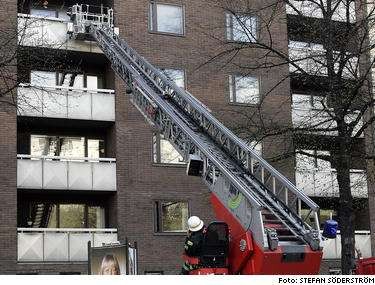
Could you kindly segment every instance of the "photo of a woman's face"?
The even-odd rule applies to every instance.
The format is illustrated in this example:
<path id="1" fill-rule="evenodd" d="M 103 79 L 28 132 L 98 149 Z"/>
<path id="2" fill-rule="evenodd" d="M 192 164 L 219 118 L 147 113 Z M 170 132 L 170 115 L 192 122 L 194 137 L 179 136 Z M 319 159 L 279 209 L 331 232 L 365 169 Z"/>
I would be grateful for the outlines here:
<path id="1" fill-rule="evenodd" d="M 103 269 L 103 275 L 119 275 L 119 273 L 114 264 L 109 264 L 108 266 Z"/>
<path id="2" fill-rule="evenodd" d="M 108 254 L 104 256 L 102 261 L 101 266 L 99 273 L 101 275 L 119 275 L 121 274 L 118 260 L 116 256 L 112 254 Z"/>

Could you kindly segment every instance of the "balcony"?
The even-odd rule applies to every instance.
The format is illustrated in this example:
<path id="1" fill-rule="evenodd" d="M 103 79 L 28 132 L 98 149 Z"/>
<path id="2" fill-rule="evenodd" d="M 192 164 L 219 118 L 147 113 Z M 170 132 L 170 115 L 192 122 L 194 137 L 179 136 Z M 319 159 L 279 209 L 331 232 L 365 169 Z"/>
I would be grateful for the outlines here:
<path id="1" fill-rule="evenodd" d="M 326 52 L 325 48 L 320 44 L 315 43 L 294 41 L 290 40 L 289 43 L 289 58 L 290 62 L 289 67 L 289 72 L 297 74 L 303 72 L 313 76 L 327 76 L 328 74 Z M 347 61 L 342 71 L 342 78 L 349 79 L 353 78 L 359 74 L 359 66 L 358 57 L 353 54 L 347 53 Z M 344 54 L 338 51 L 334 51 L 333 59 L 335 72 L 338 72 L 340 68 L 340 57 Z"/>
<path id="2" fill-rule="evenodd" d="M 40 86 L 23 84 L 18 89 L 18 98 L 19 116 L 41 117 L 71 119 L 90 120 L 105 121 L 115 121 L 115 97 L 114 90 L 102 89 L 93 90 L 85 88 L 76 88 L 60 86 Z"/>
<path id="3" fill-rule="evenodd" d="M 117 229 L 63 229 L 41 228 L 18 228 L 18 262 L 86 262 L 88 259 L 88 241 L 91 241 L 92 246 L 100 246 L 104 243 L 112 243 L 117 242 Z"/>
<path id="4" fill-rule="evenodd" d="M 17 187 L 20 189 L 34 189 L 57 190 L 107 191 L 116 191 L 116 160 L 112 158 L 96 158 L 94 159 L 88 158 L 54 157 L 42 156 L 18 155 L 17 168 Z"/>
<path id="5" fill-rule="evenodd" d="M 286 14 L 297 15 L 296 11 L 293 7 L 297 9 L 302 16 L 308 17 L 319 18 L 323 18 L 322 10 L 319 6 L 319 4 L 314 2 L 310 0 L 306 1 L 296 0 L 290 0 L 290 5 L 286 5 Z M 338 6 L 334 12 L 332 16 L 332 20 L 336 21 L 345 22 L 347 21 L 346 12 L 346 3 L 340 2 Z M 349 4 L 349 22 L 354 23 L 356 20 L 355 7 L 355 3 L 354 1 Z M 337 4 L 333 1 L 332 5 L 333 7 Z M 326 1 L 323 1 L 324 4 L 326 8 Z"/>
<path id="6" fill-rule="evenodd" d="M 34 15 L 24 14 L 18 14 L 18 39 L 19 45 L 33 47 L 38 47 L 56 49 L 61 49 L 84 52 L 102 53 L 99 47 L 93 41 L 78 41 L 69 38 L 68 31 L 68 24 L 71 21 L 57 18 L 43 17 Z"/>
<path id="7" fill-rule="evenodd" d="M 326 170 L 318 169 L 296 169 L 296 184 L 297 188 L 301 189 L 306 195 L 314 197 L 339 197 L 339 188 L 337 180 L 337 172 L 333 169 Z M 357 198 L 368 198 L 367 182 L 367 178 L 364 170 L 351 170 L 350 175 L 350 179 L 352 195 Z"/>
<path id="8" fill-rule="evenodd" d="M 339 233 L 336 239 L 329 239 L 322 242 L 323 250 L 323 259 L 341 259 L 341 237 Z M 363 258 L 372 257 L 371 250 L 371 235 L 369 231 L 355 231 L 355 244 L 356 248 L 361 252 Z"/>
<path id="9" fill-rule="evenodd" d="M 292 119 L 293 127 L 301 130 L 301 132 L 317 135 L 332 136 L 337 136 L 338 134 L 336 121 L 332 117 L 334 114 L 332 108 L 329 108 L 325 98 L 321 96 L 314 96 L 306 94 L 292 94 Z M 355 121 L 360 114 L 354 110 L 352 113 L 346 115 L 345 120 L 348 123 Z M 363 125 L 363 121 L 361 117 L 353 129 L 352 136 L 356 135 Z M 364 137 L 363 131 L 359 137 L 362 138 Z"/>

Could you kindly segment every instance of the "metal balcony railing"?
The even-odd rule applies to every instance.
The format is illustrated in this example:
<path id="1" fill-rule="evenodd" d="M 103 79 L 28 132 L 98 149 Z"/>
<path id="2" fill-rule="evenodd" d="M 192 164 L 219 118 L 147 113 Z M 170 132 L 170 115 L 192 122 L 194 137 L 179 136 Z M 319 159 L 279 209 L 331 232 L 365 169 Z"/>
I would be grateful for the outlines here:
<path id="1" fill-rule="evenodd" d="M 61 86 L 48 86 L 25 84 L 18 86 L 18 108 L 20 116 L 43 117 L 71 119 L 106 121 L 115 121 L 115 94 L 114 90 L 104 89 L 92 89 Z"/>
<path id="2" fill-rule="evenodd" d="M 76 229 L 50 228 L 18 228 L 18 262 L 85 262 L 88 258 L 88 241 L 91 241 L 92 246 L 101 246 L 102 244 L 115 243 L 117 242 L 117 229 L 85 229 L 78 228 Z"/>
<path id="3" fill-rule="evenodd" d="M 17 187 L 25 189 L 66 190 L 81 190 L 104 191 L 116 191 L 116 159 L 112 158 L 83 158 L 65 157 L 45 156 L 17 155 L 18 160 L 17 167 Z"/>

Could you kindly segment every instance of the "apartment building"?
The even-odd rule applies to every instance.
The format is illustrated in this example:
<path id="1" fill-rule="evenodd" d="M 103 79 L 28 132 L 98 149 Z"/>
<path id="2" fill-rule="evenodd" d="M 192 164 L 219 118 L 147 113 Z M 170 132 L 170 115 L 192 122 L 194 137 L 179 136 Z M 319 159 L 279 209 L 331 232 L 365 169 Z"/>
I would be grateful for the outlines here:
<path id="1" fill-rule="evenodd" d="M 181 253 L 186 231 L 187 216 L 197 215 L 207 222 L 214 220 L 206 187 L 198 178 L 185 176 L 185 163 L 175 149 L 146 122 L 137 109 L 132 106 L 125 91 L 125 85 L 114 73 L 109 62 L 95 43 L 71 38 L 68 33 L 70 19 L 66 12 L 76 1 L 8 1 L 0 10 L 0 19 L 18 18 L 9 22 L 9 29 L 18 29 L 18 56 L 17 73 L 19 84 L 17 89 L 18 111 L 0 104 L 1 131 L 0 148 L 1 162 L 1 220 L 0 273 L 37 274 L 87 274 L 87 242 L 91 241 L 94 245 L 119 241 L 138 241 L 139 274 L 171 274 L 179 272 L 181 265 Z M 145 0 L 107 1 L 78 1 L 84 4 L 114 7 L 115 23 L 124 39 L 143 56 L 209 107 L 218 118 L 233 128 L 241 117 L 233 114 L 252 112 L 263 94 L 268 94 L 264 107 L 265 113 L 275 120 L 294 125 L 301 116 L 314 110 L 312 91 L 288 79 L 273 90 L 274 84 L 289 73 L 289 66 L 282 66 L 267 72 L 255 71 L 250 74 L 233 66 L 222 68 L 221 63 L 203 65 L 217 47 L 217 38 L 227 41 L 246 41 L 236 19 L 219 7 L 209 6 L 206 1 L 194 0 L 149 1 Z M 329 164 L 316 160 L 307 162 L 304 158 L 298 157 L 272 163 L 321 205 L 320 215 L 322 223 L 332 213 L 335 217 L 335 171 Z M 367 203 L 367 180 L 363 179 L 365 164 L 360 162 L 357 169 L 353 169 L 353 183 L 357 186 L 356 195 L 362 208 L 357 211 L 358 229 L 357 242 L 364 256 L 371 255 L 370 221 Z M 287 52 L 304 46 L 300 36 L 293 34 L 292 26 L 315 15 L 297 16 L 287 9 L 281 17 L 289 19 L 272 27 L 279 46 Z M 266 157 L 272 157 L 283 151 L 289 136 L 259 143 L 251 136 L 243 137 Z M 325 242 L 323 273 L 339 269 L 340 244 L 338 240 Z M 259 56 L 256 51 L 250 50 L 241 55 L 242 60 Z M 256 17 L 245 21 L 251 30 L 257 25 Z M 333 189 L 329 199 L 323 194 L 323 188 Z M 215 38 L 207 37 L 207 30 L 215 32 Z M 305 151 L 328 151 L 311 149 Z"/>

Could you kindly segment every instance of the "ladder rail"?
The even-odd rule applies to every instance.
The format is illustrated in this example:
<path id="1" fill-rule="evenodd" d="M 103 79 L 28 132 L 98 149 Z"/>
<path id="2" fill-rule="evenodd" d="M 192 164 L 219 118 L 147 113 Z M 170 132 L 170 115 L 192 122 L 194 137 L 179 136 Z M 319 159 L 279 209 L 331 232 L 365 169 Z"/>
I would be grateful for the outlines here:
<path id="1" fill-rule="evenodd" d="M 241 209 L 233 209 L 245 229 L 251 229 L 256 240 L 266 246 L 266 242 L 261 212 L 265 207 L 287 227 L 293 235 L 306 242 L 314 249 L 318 247 L 319 222 L 317 215 L 318 207 L 309 197 L 299 190 L 285 177 L 254 151 L 244 142 L 215 118 L 207 107 L 189 93 L 179 87 L 170 79 L 141 56 L 114 32 L 112 21 L 113 10 L 110 9 L 108 21 L 102 16 L 93 14 L 88 16 L 89 11 L 84 11 L 78 6 L 72 9 L 78 14 L 74 16 L 77 27 L 83 27 L 75 33 L 89 33 L 97 42 L 112 64 L 113 68 L 132 90 L 131 101 L 150 123 L 158 128 L 186 159 L 191 154 L 198 154 L 204 162 L 204 172 L 202 177 L 213 192 L 219 191 L 215 194 L 226 195 L 226 187 L 224 182 L 227 181 L 246 198 L 243 203 L 250 203 L 253 219 L 247 219 L 247 204 L 242 204 Z M 303 202 L 308 208 L 315 223 L 312 227 L 303 220 L 298 214 L 298 206 Z M 220 176 L 224 179 L 217 186 Z M 292 208 L 287 202 L 292 201 Z M 222 195 L 223 201 L 227 199 Z M 272 185 L 268 186 L 269 181 Z"/>
<path id="2" fill-rule="evenodd" d="M 296 188 L 292 183 L 266 161 L 223 125 L 214 117 L 210 113 L 207 107 L 197 100 L 190 94 L 181 89 L 161 72 L 151 65 L 147 60 L 142 57 L 125 42 L 116 35 L 112 34 L 115 39 L 120 42 L 120 47 L 123 48 L 126 54 L 139 69 L 143 70 L 145 75 L 156 87 L 161 92 L 166 92 L 165 85 L 166 86 L 172 86 L 176 91 L 176 92 L 182 96 L 189 95 L 187 96 L 193 103 L 195 108 L 200 108 L 206 117 L 207 113 L 211 118 L 235 139 L 237 143 L 241 145 L 242 149 L 244 149 L 254 156 L 250 160 L 250 165 L 254 165 L 254 162 L 259 162 L 263 175 L 266 170 L 274 180 L 282 184 L 286 201 L 291 191 L 295 196 L 292 200 L 296 201 L 297 199 L 302 201 L 314 212 L 318 211 L 319 207 L 307 196 Z M 253 167 L 251 167 L 247 164 L 245 168 L 249 170 L 255 176 L 256 172 Z M 319 223 L 316 219 L 314 228 L 319 231 Z M 296 206 L 294 213 L 296 217 L 298 210 Z M 220 137 L 223 139 L 219 131 L 216 137 Z M 106 34 L 112 30 L 105 29 Z M 159 82 L 163 82 L 165 86 L 161 86 Z M 228 136 L 224 136 L 224 140 L 228 140 Z M 152 71 L 155 76 L 151 75 L 149 71 Z M 291 209 L 284 208 L 287 212 Z M 241 161 L 242 166 L 245 166 L 242 160 Z M 241 151 L 237 150 L 237 154 Z M 159 77 L 161 80 L 157 80 Z M 307 227 L 311 227 L 308 224 Z M 221 144 L 222 146 L 226 144 Z M 238 159 L 236 159 L 237 163 Z"/>
<path id="3" fill-rule="evenodd" d="M 164 74 L 149 63 L 146 59 L 141 56 L 124 41 L 116 35 L 113 36 L 118 39 L 122 46 L 129 54 L 132 58 L 135 57 L 137 61 L 141 61 L 143 63 L 139 67 L 143 69 L 150 78 L 153 77 L 145 69 L 151 70 L 155 76 L 162 80 L 159 84 L 157 80 L 153 80 L 159 87 L 159 89 L 167 93 L 173 93 L 172 98 L 178 97 L 178 100 L 174 100 L 181 106 L 183 106 L 184 110 L 188 109 L 197 111 L 199 113 L 194 117 L 200 117 L 201 119 L 200 125 L 204 125 L 203 121 L 206 120 L 218 130 L 211 131 L 209 134 L 216 131 L 216 137 L 224 138 L 230 142 L 221 146 L 233 153 L 231 149 L 235 149 L 238 145 L 237 154 L 233 156 L 247 169 L 253 174 L 253 170 L 248 166 L 248 161 L 253 162 L 257 162 L 285 187 L 314 211 L 318 210 L 319 206 L 300 190 L 283 175 L 247 145 L 243 140 L 239 138 L 212 115 L 202 103 L 198 101 L 189 93 L 179 87 Z M 240 154 L 241 150 L 246 156 L 247 160 L 240 159 Z M 107 32 L 111 30 L 106 29 Z"/>
<path id="4" fill-rule="evenodd" d="M 293 217 L 287 210 L 287 207 L 281 208 L 277 202 L 262 194 L 264 201 L 264 198 L 268 199 L 268 203 L 272 205 L 270 209 L 291 231 L 295 236 L 304 236 L 308 229 L 306 229 L 302 221 L 292 226 L 295 221 L 296 216 Z M 142 87 L 138 90 L 142 93 L 145 93 L 146 98 L 152 98 L 161 109 L 172 116 L 172 121 L 177 122 L 180 116 L 174 116 L 180 113 L 172 109 L 167 111 L 164 99 L 158 95 L 154 95 L 154 91 L 147 83 L 143 82 L 143 79 L 138 70 L 135 69 L 135 66 L 132 66 L 128 63 L 122 62 L 122 64 L 127 65 L 129 70 L 134 69 L 133 80 L 140 84 L 137 88 Z M 190 138 L 193 138 L 193 143 L 198 146 L 198 149 L 204 153 L 216 166 L 216 167 L 228 177 L 232 184 L 236 186 L 245 196 L 246 198 L 254 199 L 247 189 L 238 184 L 238 177 L 236 178 L 223 167 L 223 162 L 219 161 L 207 151 L 207 146 L 202 145 L 200 141 L 194 138 L 194 134 L 187 132 L 192 128 L 190 127 L 185 130 Z M 106 43 L 107 47 L 103 46 L 104 50 L 110 50 L 107 46 L 110 46 L 108 39 L 103 41 L 103 38 L 99 38 L 99 34 L 105 38 L 106 34 L 101 34 L 101 31 L 96 31 L 97 41 L 105 46 Z M 129 61 L 133 64 L 136 64 L 130 55 L 122 54 L 123 56 L 127 56 Z M 111 57 L 119 59 L 123 58 L 119 55 L 108 55 Z M 282 216 L 286 217 L 289 221 L 289 224 L 282 220 Z M 247 181 L 254 186 L 254 179 L 250 179 Z M 255 186 L 258 190 L 258 194 L 260 192 L 261 186 L 257 185 Z M 278 207 L 279 214 L 273 209 Z M 125 75 L 124 78 L 130 75 Z M 297 221 L 299 218 L 297 215 Z M 300 234 L 297 233 L 298 230 Z"/>

